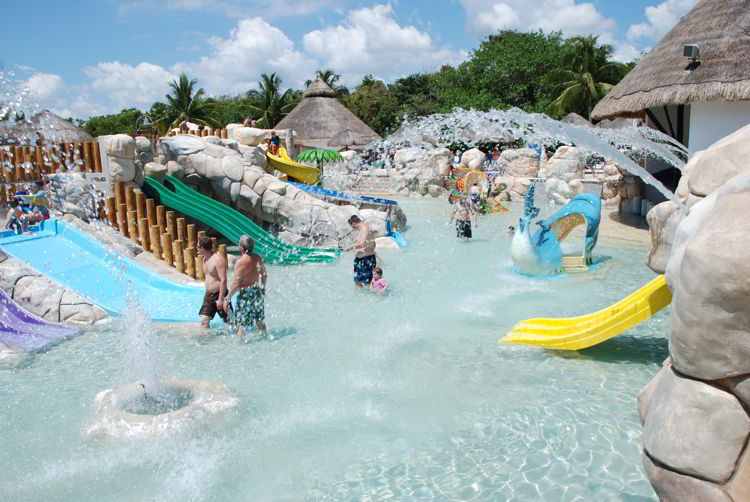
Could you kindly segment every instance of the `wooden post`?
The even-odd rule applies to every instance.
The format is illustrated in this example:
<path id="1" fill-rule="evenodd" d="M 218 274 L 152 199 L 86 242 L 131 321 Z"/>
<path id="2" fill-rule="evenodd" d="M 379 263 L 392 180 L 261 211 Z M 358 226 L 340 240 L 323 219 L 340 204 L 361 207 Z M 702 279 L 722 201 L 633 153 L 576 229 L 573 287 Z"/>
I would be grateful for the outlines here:
<path id="1" fill-rule="evenodd" d="M 81 170 L 83 172 L 95 172 L 92 156 L 91 147 L 91 142 L 83 142 L 83 166 Z"/>
<path id="2" fill-rule="evenodd" d="M 186 250 L 186 266 L 187 274 L 191 277 L 195 279 L 196 277 L 196 251 L 194 247 L 190 247 L 188 246 Z M 202 265 L 201 268 L 202 271 Z"/>
<path id="3" fill-rule="evenodd" d="M 123 236 L 127 237 L 129 236 L 127 220 L 128 220 L 127 215 L 127 206 L 123 203 L 118 206 L 119 209 L 117 213 L 118 227 L 119 231 Z"/>
<path id="4" fill-rule="evenodd" d="M 117 226 L 117 222 L 116 199 L 113 197 L 109 197 L 107 200 L 107 215 L 110 226 Z"/>
<path id="5" fill-rule="evenodd" d="M 177 240 L 180 240 L 184 249 L 187 244 L 188 235 L 186 223 L 184 218 L 177 218 Z"/>
<path id="6" fill-rule="evenodd" d="M 206 232 L 204 231 L 200 231 L 198 232 L 197 233 L 197 238 L 196 242 L 199 242 L 202 238 L 206 236 Z"/>
<path id="7" fill-rule="evenodd" d="M 134 190 L 132 186 L 126 186 L 125 189 L 125 201 L 128 212 L 136 210 L 135 195 Z"/>
<path id="8" fill-rule="evenodd" d="M 139 243 L 138 225 L 137 218 L 137 212 L 134 210 L 127 210 L 127 225 L 129 238 L 134 242 Z"/>
<path id="9" fill-rule="evenodd" d="M 215 237 L 211 237 L 212 247 L 212 249 L 215 253 L 217 250 L 217 240 Z"/>
<path id="10" fill-rule="evenodd" d="M 219 136 L 223 139 L 227 139 L 228 137 L 228 131 L 226 128 L 222 128 L 221 131 L 221 136 Z"/>
<path id="11" fill-rule="evenodd" d="M 155 202 L 154 200 L 149 198 L 150 199 L 146 199 L 146 215 L 149 222 L 149 227 L 157 225 L 157 220 Z"/>
<path id="12" fill-rule="evenodd" d="M 37 179 L 35 171 L 33 164 L 34 159 L 31 155 L 30 147 L 25 145 L 22 149 L 23 153 L 24 163 L 28 165 L 23 167 L 26 174 L 26 179 Z"/>
<path id="13" fill-rule="evenodd" d="M 149 239 L 151 250 L 154 256 L 162 260 L 161 245 L 161 236 L 158 225 L 154 225 L 150 227 L 150 234 Z"/>
<path id="14" fill-rule="evenodd" d="M 116 205 L 118 208 L 125 203 L 124 196 L 124 187 L 122 181 L 115 181 L 113 186 L 115 195 Z"/>
<path id="15" fill-rule="evenodd" d="M 187 225 L 188 244 L 188 248 L 195 249 L 197 244 L 198 237 L 196 225 L 194 224 Z"/>
<path id="16" fill-rule="evenodd" d="M 146 200 L 145 195 L 142 191 L 138 190 L 134 190 L 136 198 L 136 209 L 138 216 L 139 221 L 142 219 L 147 218 L 146 207 Z"/>
<path id="17" fill-rule="evenodd" d="M 164 261 L 170 266 L 174 267 L 173 254 L 173 244 L 172 239 L 170 234 L 165 232 L 161 236 L 161 240 L 163 256 Z"/>
<path id="18" fill-rule="evenodd" d="M 47 167 L 44 162 L 44 155 L 41 146 L 37 146 L 35 149 L 36 162 L 39 168 L 40 174 L 42 173 L 46 174 L 48 171 Z"/>
<path id="19" fill-rule="evenodd" d="M 100 155 L 100 146 L 97 140 L 96 142 L 93 143 L 93 163 L 95 172 L 100 173 L 102 172 L 101 160 Z"/>
<path id="20" fill-rule="evenodd" d="M 148 218 L 139 218 L 138 221 L 138 233 L 141 246 L 147 251 L 151 251 L 151 247 L 149 241 L 149 233 Z"/>
<path id="21" fill-rule="evenodd" d="M 174 211 L 167 211 L 166 214 L 167 227 L 167 231 L 170 235 L 173 241 L 177 240 L 177 227 L 175 213 Z"/>
<path id="22" fill-rule="evenodd" d="M 218 251 L 224 258 L 227 262 L 228 264 L 227 248 L 226 244 L 220 244 L 218 247 Z"/>
<path id="23" fill-rule="evenodd" d="M 178 240 L 173 241 L 173 253 L 175 262 L 175 266 L 180 273 L 185 273 L 185 260 L 183 252 L 184 241 Z"/>
<path id="24" fill-rule="evenodd" d="M 23 153 L 23 149 L 17 146 L 13 148 L 14 152 L 14 174 L 15 181 L 21 181 L 25 180 L 25 174 L 23 170 L 22 165 L 24 161 Z"/>
<path id="25" fill-rule="evenodd" d="M 205 280 L 205 278 L 203 266 L 203 256 L 201 255 L 196 255 L 195 260 L 195 264 L 196 278 L 200 280 Z"/>
<path id="26" fill-rule="evenodd" d="M 160 234 L 167 232 L 166 213 L 166 208 L 161 205 L 156 207 L 157 220 L 157 224 L 160 228 Z"/>

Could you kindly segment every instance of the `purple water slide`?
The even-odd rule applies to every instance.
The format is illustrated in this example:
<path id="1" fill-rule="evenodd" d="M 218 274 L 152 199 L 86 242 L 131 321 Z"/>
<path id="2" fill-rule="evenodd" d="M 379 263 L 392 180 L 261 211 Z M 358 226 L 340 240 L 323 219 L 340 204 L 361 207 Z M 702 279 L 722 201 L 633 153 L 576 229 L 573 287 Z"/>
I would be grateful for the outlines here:
<path id="1" fill-rule="evenodd" d="M 46 321 L 32 314 L 21 307 L 15 302 L 11 298 L 4 290 L 0 289 L 0 342 L 11 346 L 15 346 L 27 351 L 34 351 L 43 349 L 77 333 L 78 329 Z"/>

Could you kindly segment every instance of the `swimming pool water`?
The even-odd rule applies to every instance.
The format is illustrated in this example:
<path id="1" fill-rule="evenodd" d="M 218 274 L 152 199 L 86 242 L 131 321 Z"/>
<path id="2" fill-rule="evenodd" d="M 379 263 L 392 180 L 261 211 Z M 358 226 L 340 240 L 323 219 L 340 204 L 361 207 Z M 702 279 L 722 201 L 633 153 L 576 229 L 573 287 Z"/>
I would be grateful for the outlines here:
<path id="1" fill-rule="evenodd" d="M 517 214 L 485 216 L 471 242 L 457 242 L 445 200 L 410 199 L 402 203 L 409 218 L 408 249 L 381 254 L 385 276 L 393 292 L 385 297 L 353 290 L 350 254 L 336 263 L 270 268 L 266 309 L 268 325 L 277 338 L 245 343 L 218 330 L 206 336 L 194 325 L 151 324 L 169 376 L 219 381 L 231 387 L 242 403 L 211 425 L 172 438 L 117 442 L 86 439 L 82 431 L 94 415 L 94 396 L 100 390 L 135 381 L 138 377 L 126 354 L 125 319 L 87 330 L 83 335 L 14 366 L 0 367 L 0 425 L 2 432 L 0 491 L 7 500 L 244 500 L 267 501 L 379 500 L 656 501 L 640 463 L 640 433 L 636 396 L 667 356 L 666 330 L 669 308 L 627 333 L 586 351 L 567 353 L 495 343 L 516 321 L 533 316 L 567 316 L 587 313 L 613 303 L 654 277 L 643 264 L 645 247 L 596 247 L 594 255 L 603 261 L 592 273 L 548 278 L 527 277 L 513 273 L 506 227 L 517 222 Z"/>

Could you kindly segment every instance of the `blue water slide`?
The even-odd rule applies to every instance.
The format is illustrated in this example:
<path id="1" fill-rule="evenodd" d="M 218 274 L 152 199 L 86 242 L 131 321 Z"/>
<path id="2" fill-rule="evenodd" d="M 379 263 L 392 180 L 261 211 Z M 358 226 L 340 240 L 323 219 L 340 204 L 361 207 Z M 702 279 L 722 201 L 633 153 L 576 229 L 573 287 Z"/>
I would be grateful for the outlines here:
<path id="1" fill-rule="evenodd" d="M 106 311 L 112 316 L 123 316 L 128 308 L 126 299 L 129 290 L 146 309 L 153 321 L 176 322 L 199 322 L 198 311 L 203 300 L 204 288 L 198 285 L 187 285 L 170 280 L 127 257 L 118 254 L 89 235 L 60 220 L 45 220 L 32 235 L 14 235 L 10 232 L 0 232 L 0 247 L 9 255 L 18 259 Z"/>

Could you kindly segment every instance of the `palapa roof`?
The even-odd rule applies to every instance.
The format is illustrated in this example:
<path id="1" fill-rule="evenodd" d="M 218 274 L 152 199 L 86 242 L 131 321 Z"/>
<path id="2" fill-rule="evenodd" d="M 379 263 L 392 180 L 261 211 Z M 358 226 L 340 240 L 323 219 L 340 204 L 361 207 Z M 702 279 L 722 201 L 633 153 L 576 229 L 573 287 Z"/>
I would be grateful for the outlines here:
<path id="1" fill-rule="evenodd" d="M 590 127 L 594 125 L 589 121 L 583 117 L 573 112 L 571 112 L 561 119 L 560 118 L 560 122 L 582 126 L 588 126 Z"/>
<path id="2" fill-rule="evenodd" d="M 597 104 L 592 113 L 592 118 L 599 119 L 632 115 L 648 108 L 673 104 L 684 104 L 701 101 L 731 101 L 750 100 L 750 0 L 701 0 L 652 50 L 641 59 L 640 63 Z M 697 44 L 700 48 L 700 58 L 692 71 L 688 67 L 691 60 L 683 56 L 683 47 L 687 44 Z"/>
<path id="3" fill-rule="evenodd" d="M 40 135 L 47 141 L 58 143 L 72 143 L 91 142 L 95 141 L 93 137 L 85 131 L 77 127 L 68 121 L 47 110 L 43 110 L 27 120 L 16 121 L 11 127 L 4 128 L 0 122 L 0 143 L 7 144 L 34 145 Z"/>
<path id="4" fill-rule="evenodd" d="M 308 147 L 321 148 L 350 146 L 353 144 L 329 145 L 329 142 L 336 134 L 349 129 L 356 145 L 364 145 L 382 138 L 337 100 L 335 96 L 335 91 L 319 79 L 311 83 L 303 94 L 303 99 L 291 112 L 273 128 L 278 129 L 292 129 L 295 133 L 295 143 Z"/>

